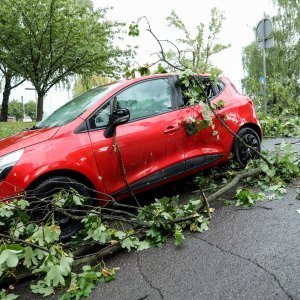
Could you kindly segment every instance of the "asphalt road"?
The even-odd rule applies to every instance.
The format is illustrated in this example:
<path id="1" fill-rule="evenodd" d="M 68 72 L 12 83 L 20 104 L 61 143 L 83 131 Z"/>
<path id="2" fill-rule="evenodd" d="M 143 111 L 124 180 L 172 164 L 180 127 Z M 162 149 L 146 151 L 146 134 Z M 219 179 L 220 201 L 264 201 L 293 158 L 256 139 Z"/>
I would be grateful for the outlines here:
<path id="1" fill-rule="evenodd" d="M 120 268 L 116 280 L 104 285 L 99 285 L 93 293 L 92 299 L 173 299 L 287 299 L 300 299 L 300 216 L 296 211 L 300 206 L 300 201 L 295 199 L 296 187 L 300 187 L 300 179 L 288 188 L 288 192 L 282 200 L 265 201 L 250 209 L 223 206 L 219 203 L 215 203 L 216 211 L 213 216 L 209 231 L 202 233 L 191 234 L 186 237 L 183 246 L 177 247 L 170 241 L 160 249 L 151 249 L 140 252 L 124 252 L 117 255 L 107 262 L 108 266 Z M 273 149 L 275 144 L 280 143 L 282 139 L 264 140 L 263 149 Z M 300 142 L 295 145 L 300 152 Z M 300 139 L 288 139 L 294 143 Z"/>
<path id="2" fill-rule="evenodd" d="M 189 234 L 181 247 L 176 247 L 170 239 L 163 247 L 156 249 L 150 249 L 140 252 L 121 252 L 105 262 L 108 267 L 120 267 L 116 279 L 108 284 L 98 284 L 90 299 L 122 300 L 155 299 L 202 299 L 300 299 L 300 216 L 296 211 L 300 206 L 300 201 L 295 199 L 296 187 L 300 187 L 300 179 L 288 187 L 288 192 L 281 200 L 265 201 L 260 202 L 252 209 L 231 206 L 227 208 L 217 201 L 213 205 L 216 209 L 211 222 L 209 231 L 202 233 Z M 282 139 L 273 139 L 264 141 L 263 147 L 268 150 Z M 22 299 L 39 299 L 26 295 L 22 287 L 23 293 Z M 295 145 L 300 152 L 300 142 Z M 296 142 L 300 138 L 289 141 Z"/>

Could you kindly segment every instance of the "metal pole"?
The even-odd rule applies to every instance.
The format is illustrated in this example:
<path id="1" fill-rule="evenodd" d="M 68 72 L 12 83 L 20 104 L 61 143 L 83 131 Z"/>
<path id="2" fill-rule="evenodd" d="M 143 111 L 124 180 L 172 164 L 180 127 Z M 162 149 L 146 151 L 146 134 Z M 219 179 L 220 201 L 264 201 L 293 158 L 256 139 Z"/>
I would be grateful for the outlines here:
<path id="1" fill-rule="evenodd" d="M 23 120 L 25 117 L 25 112 L 24 101 L 23 96 L 21 96 L 22 108 L 23 116 Z"/>
<path id="2" fill-rule="evenodd" d="M 267 114 L 267 107 L 266 90 L 267 81 L 266 76 L 266 51 L 264 46 L 262 51 L 263 57 L 263 74 L 264 78 L 263 91 L 264 107 L 264 114 Z"/>
<path id="3" fill-rule="evenodd" d="M 25 88 L 25 90 L 33 90 L 35 93 L 35 116 L 37 119 L 37 111 L 38 97 L 37 92 L 35 88 Z"/>
<path id="4" fill-rule="evenodd" d="M 267 107 L 266 90 L 267 81 L 266 76 L 266 41 L 265 24 L 265 20 L 264 18 L 263 35 L 263 47 L 262 51 L 263 57 L 263 67 L 264 85 L 263 91 L 264 105 L 264 113 L 266 116 L 267 112 Z"/>

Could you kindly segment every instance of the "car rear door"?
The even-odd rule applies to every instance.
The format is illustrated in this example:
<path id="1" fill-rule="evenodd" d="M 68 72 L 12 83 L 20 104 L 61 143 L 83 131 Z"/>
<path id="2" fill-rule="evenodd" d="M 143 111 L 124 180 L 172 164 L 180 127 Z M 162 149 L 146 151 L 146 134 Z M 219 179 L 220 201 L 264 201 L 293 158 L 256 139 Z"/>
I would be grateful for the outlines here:
<path id="1" fill-rule="evenodd" d="M 183 142 L 184 137 L 184 133 L 181 129 L 178 118 L 180 113 L 176 108 L 175 90 L 170 76 L 163 78 L 156 78 L 144 80 L 127 87 L 116 95 L 119 108 L 128 108 L 131 114 L 129 123 L 119 125 L 116 129 L 116 137 L 108 138 L 104 138 L 103 133 L 104 129 L 102 128 L 90 131 L 90 137 L 92 146 L 102 180 L 108 194 L 120 194 L 128 192 L 125 182 L 124 173 L 122 169 L 123 164 L 127 180 L 133 190 L 158 183 L 171 177 L 184 173 L 185 169 Z M 108 121 L 108 103 L 106 108 L 100 109 L 99 113 L 90 120 L 98 125 L 98 127 Z M 117 152 L 116 142 L 120 153 Z"/>
<path id="2" fill-rule="evenodd" d="M 200 168 L 206 165 L 219 160 L 222 159 L 225 154 L 224 146 L 223 142 L 221 142 L 224 129 L 213 113 L 210 113 L 213 125 L 203 129 L 190 136 L 187 132 L 184 136 L 184 148 L 186 163 L 186 171 L 189 172 Z M 188 104 L 188 99 L 185 98 L 184 93 L 184 87 L 177 83 L 177 89 L 179 94 L 180 118 L 186 121 L 191 117 L 202 121 L 204 118 L 202 113 L 203 109 L 199 104 L 191 105 Z M 223 99 L 226 107 L 226 98 L 222 91 L 218 92 L 212 82 L 210 82 L 208 78 L 205 78 L 205 82 L 204 87 L 211 103 L 215 103 Z M 226 108 L 221 108 L 222 109 L 216 110 L 223 116 L 224 116 Z"/>

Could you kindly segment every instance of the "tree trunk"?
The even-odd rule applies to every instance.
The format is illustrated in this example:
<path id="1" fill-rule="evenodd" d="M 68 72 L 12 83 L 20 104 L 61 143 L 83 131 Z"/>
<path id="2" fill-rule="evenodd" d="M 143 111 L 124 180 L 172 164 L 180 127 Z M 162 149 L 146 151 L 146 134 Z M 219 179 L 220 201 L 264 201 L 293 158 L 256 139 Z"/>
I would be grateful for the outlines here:
<path id="1" fill-rule="evenodd" d="M 37 91 L 38 96 L 37 111 L 37 119 L 35 120 L 40 121 L 41 121 L 43 117 L 43 105 L 45 93 L 42 91 Z"/>
<path id="2" fill-rule="evenodd" d="M 11 91 L 11 84 L 12 76 L 10 72 L 8 71 L 5 75 L 5 84 L 3 93 L 3 97 L 1 111 L 0 121 L 7 122 L 8 114 L 8 110 L 9 98 Z"/>

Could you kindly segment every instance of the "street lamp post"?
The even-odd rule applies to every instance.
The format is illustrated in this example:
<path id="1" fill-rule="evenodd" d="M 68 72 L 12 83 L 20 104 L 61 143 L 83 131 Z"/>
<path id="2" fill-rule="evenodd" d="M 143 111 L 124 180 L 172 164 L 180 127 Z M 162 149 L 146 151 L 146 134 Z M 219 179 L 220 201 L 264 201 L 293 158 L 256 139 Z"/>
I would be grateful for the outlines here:
<path id="1" fill-rule="evenodd" d="M 31 90 L 35 91 L 35 97 L 36 111 L 36 118 L 37 116 L 37 96 L 36 89 L 34 88 L 25 88 L 25 90 Z"/>

